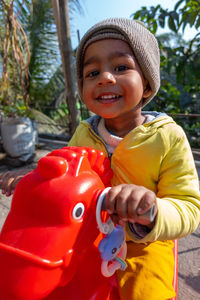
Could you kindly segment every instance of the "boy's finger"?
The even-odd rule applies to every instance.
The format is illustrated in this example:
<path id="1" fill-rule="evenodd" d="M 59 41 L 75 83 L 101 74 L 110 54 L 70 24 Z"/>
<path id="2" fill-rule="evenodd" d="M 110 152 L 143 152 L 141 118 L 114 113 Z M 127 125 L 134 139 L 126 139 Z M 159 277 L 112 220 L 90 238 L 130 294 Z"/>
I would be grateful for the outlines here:
<path id="1" fill-rule="evenodd" d="M 154 202 L 150 209 L 143 214 L 138 216 L 137 222 L 145 224 L 149 224 L 153 222 L 157 213 L 157 208 L 155 204 Z"/>
<path id="2" fill-rule="evenodd" d="M 6 196 L 11 194 L 11 190 L 13 190 L 12 185 L 14 179 L 12 178 L 7 179 L 5 178 L 2 183 L 2 194 L 4 190 L 4 194 L 6 194 Z"/>
<path id="3" fill-rule="evenodd" d="M 110 215 L 111 218 L 114 223 L 114 224 L 118 224 L 120 219 L 119 220 L 119 216 L 117 214 L 114 214 Z"/>
<path id="4" fill-rule="evenodd" d="M 147 212 L 156 201 L 156 196 L 153 192 L 149 191 L 145 193 L 142 198 L 137 208 L 137 213 L 138 215 L 142 215 Z"/>
<path id="5" fill-rule="evenodd" d="M 6 196 L 8 197 L 11 196 L 11 192 L 6 192 Z"/>
<path id="6" fill-rule="evenodd" d="M 121 220 L 126 221 L 128 220 L 128 205 L 127 205 L 129 197 L 130 197 L 130 190 L 123 188 L 122 188 L 120 192 L 117 195 L 115 199 L 116 208 L 116 212 Z"/>
<path id="7" fill-rule="evenodd" d="M 121 188 L 119 184 L 118 186 L 112 187 L 109 191 L 106 197 L 106 210 L 109 214 L 113 214 L 115 212 L 116 208 L 116 197 L 121 190 Z"/>

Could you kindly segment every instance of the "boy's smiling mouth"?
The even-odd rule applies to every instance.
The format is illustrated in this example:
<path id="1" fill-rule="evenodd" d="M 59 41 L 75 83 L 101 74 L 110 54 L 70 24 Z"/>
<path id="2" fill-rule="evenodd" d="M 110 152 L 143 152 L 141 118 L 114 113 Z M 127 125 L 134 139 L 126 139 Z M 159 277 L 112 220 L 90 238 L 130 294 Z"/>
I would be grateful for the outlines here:
<path id="1" fill-rule="evenodd" d="M 108 93 L 110 94 L 104 94 L 100 95 L 95 99 L 103 103 L 111 103 L 117 101 L 120 97 L 121 99 L 121 95 L 114 94 Z"/>

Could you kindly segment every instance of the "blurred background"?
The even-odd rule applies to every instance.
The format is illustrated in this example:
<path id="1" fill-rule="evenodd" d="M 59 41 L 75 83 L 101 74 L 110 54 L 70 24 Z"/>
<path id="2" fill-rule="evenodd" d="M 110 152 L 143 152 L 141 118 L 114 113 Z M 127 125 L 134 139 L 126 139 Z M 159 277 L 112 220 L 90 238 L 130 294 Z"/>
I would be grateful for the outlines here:
<path id="1" fill-rule="evenodd" d="M 97 22 L 108 17 L 124 17 L 141 20 L 156 36 L 159 42 L 161 54 L 161 88 L 157 95 L 145 109 L 163 111 L 173 116 L 176 121 L 183 127 L 195 152 L 200 148 L 200 35 L 199 31 L 200 21 L 200 9 L 199 0 L 177 0 L 160 1 L 106 0 L 97 1 L 87 0 L 71 0 L 67 1 L 49 0 L 40 1 L 34 0 L 0 0 L 0 109 L 1 123 L 10 117 L 30 117 L 39 138 L 45 138 L 60 139 L 66 141 L 71 137 L 79 121 L 88 118 L 90 114 L 79 98 L 75 78 L 74 64 L 76 49 L 80 39 L 89 28 Z M 33 138 L 36 138 L 36 134 L 32 134 Z"/>

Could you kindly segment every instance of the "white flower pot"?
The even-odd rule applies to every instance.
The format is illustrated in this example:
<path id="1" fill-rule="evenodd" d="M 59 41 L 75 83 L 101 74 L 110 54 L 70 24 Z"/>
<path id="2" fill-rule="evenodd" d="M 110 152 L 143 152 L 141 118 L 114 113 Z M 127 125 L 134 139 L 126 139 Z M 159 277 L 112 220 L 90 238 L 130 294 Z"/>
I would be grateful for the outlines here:
<path id="1" fill-rule="evenodd" d="M 10 157 L 19 159 L 20 161 L 25 162 L 31 157 L 32 157 L 35 151 L 36 133 L 37 132 L 33 122 L 30 118 L 22 117 L 15 118 L 7 117 L 2 120 L 1 125 L 1 133 L 3 145 L 3 147 L 6 152 Z"/>

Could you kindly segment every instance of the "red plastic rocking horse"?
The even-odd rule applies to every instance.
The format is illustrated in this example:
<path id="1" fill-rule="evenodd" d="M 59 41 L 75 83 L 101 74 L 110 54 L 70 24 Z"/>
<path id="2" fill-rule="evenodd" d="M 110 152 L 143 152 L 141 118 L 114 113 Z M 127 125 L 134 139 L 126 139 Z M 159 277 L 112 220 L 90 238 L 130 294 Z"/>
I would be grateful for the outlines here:
<path id="1" fill-rule="evenodd" d="M 101 151 L 83 147 L 65 147 L 59 150 L 55 150 L 40 160 L 36 169 L 25 176 L 18 184 L 13 197 L 11 208 L 0 235 L 0 270 L 1 274 L 0 287 L 0 300 L 36 300 L 40 299 L 53 300 L 120 300 L 117 282 L 115 273 L 110 277 L 103 276 L 101 270 L 102 260 L 98 247 L 102 236 L 97 225 L 96 214 L 97 202 L 105 187 L 109 186 L 113 174 L 108 160 Z M 104 212 L 104 220 L 109 217 Z"/>

